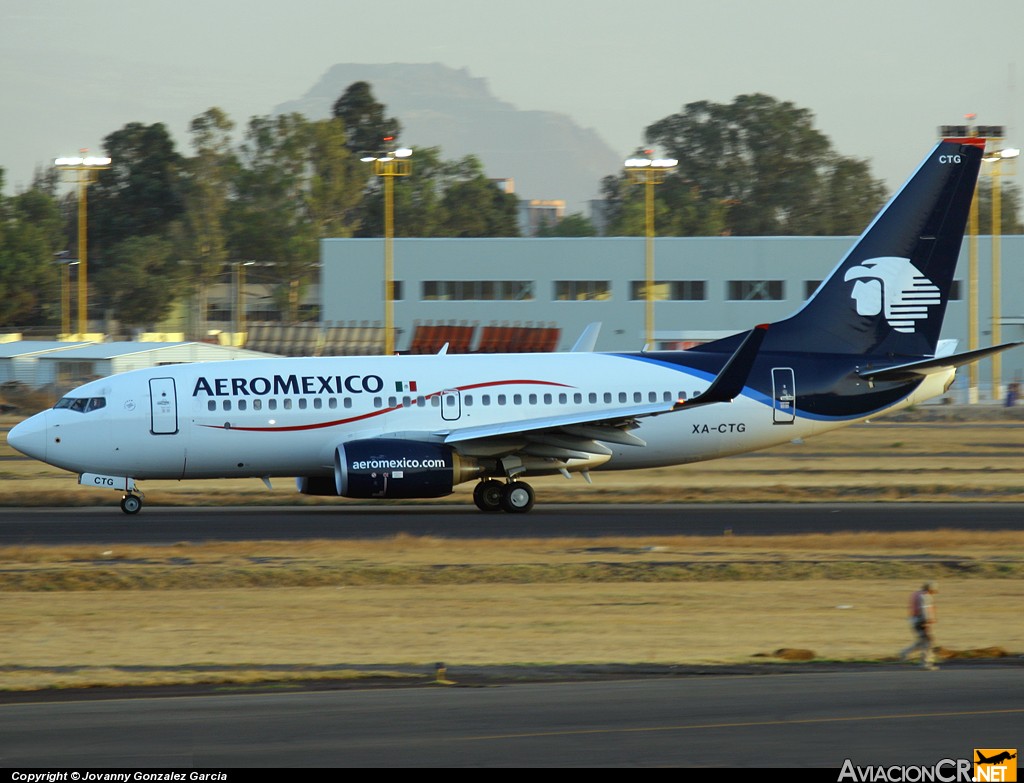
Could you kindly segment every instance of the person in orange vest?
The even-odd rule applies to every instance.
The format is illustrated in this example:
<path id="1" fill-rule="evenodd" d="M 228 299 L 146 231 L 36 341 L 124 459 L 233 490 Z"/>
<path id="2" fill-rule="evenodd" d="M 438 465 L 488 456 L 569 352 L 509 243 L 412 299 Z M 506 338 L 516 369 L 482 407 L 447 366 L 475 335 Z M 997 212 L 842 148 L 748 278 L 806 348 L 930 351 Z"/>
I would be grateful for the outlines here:
<path id="1" fill-rule="evenodd" d="M 909 607 L 909 618 L 911 626 L 916 636 L 916 641 L 901 652 L 901 660 L 907 661 L 913 653 L 920 652 L 922 657 L 922 666 L 927 670 L 935 670 L 939 667 L 934 664 L 933 639 L 933 627 L 936 620 L 936 614 L 933 596 L 938 592 L 934 582 L 928 581 L 917 591 L 912 594 Z"/>

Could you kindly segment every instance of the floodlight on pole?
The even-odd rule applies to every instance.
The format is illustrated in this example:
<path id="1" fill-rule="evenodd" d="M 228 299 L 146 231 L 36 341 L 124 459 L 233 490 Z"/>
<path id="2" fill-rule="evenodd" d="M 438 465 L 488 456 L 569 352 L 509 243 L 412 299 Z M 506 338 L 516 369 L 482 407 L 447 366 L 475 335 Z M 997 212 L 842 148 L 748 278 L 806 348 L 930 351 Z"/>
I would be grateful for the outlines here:
<path id="1" fill-rule="evenodd" d="M 384 309 L 385 355 L 392 355 L 395 350 L 393 305 L 394 299 L 394 273 L 393 250 L 394 228 L 394 199 L 393 195 L 394 179 L 412 174 L 412 150 L 408 148 L 399 148 L 393 150 L 363 153 L 360 160 L 366 163 L 372 163 L 374 175 L 382 178 L 384 189 L 384 206 L 385 230 Z M 388 137 L 385 141 L 393 141 Z"/>
<path id="2" fill-rule="evenodd" d="M 88 321 L 87 304 L 88 300 L 87 257 L 87 188 L 96 178 L 99 171 L 110 168 L 112 158 L 96 156 L 58 157 L 54 161 L 54 167 L 61 171 L 75 172 L 78 198 L 78 333 L 83 336 L 88 330 Z"/>
<path id="3" fill-rule="evenodd" d="M 1006 148 L 986 152 L 982 162 L 989 164 L 987 172 L 991 178 L 991 218 L 992 222 L 991 241 L 992 252 L 991 309 L 991 341 L 994 346 L 1001 342 L 1001 193 L 1000 180 L 1002 176 L 1014 173 L 1016 159 L 1020 154 L 1020 150 L 1015 148 Z M 1001 354 L 997 353 L 992 356 L 992 401 L 999 401 L 1002 397 L 1002 377 Z M 1004 164 L 1008 164 L 1011 170 L 1004 170 Z"/>
<path id="4" fill-rule="evenodd" d="M 645 337 L 647 345 L 653 347 L 655 322 L 654 313 L 655 292 L 654 267 L 654 185 L 664 182 L 666 175 L 676 169 L 678 160 L 666 158 L 659 159 L 651 157 L 648 150 L 648 157 L 636 157 L 628 159 L 624 162 L 625 171 L 632 184 L 640 184 L 645 186 L 645 309 Z"/>

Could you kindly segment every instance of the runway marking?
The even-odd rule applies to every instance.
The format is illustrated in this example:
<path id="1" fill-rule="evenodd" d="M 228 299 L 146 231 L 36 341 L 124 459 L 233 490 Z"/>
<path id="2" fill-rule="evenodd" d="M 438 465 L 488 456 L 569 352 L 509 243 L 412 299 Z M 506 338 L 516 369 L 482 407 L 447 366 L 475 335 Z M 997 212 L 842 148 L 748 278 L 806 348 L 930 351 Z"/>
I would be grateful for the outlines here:
<path id="1" fill-rule="evenodd" d="M 911 713 L 907 714 L 784 720 L 697 724 L 656 727 L 649 727 L 590 729 L 486 735 L 463 737 L 466 741 L 478 741 L 540 737 L 573 736 L 698 730 L 707 729 L 737 728 L 855 722 L 925 718 L 963 717 L 970 716 L 1019 714 L 1024 713 L 1024 707 L 1000 710 L 966 711 L 927 713 Z"/>

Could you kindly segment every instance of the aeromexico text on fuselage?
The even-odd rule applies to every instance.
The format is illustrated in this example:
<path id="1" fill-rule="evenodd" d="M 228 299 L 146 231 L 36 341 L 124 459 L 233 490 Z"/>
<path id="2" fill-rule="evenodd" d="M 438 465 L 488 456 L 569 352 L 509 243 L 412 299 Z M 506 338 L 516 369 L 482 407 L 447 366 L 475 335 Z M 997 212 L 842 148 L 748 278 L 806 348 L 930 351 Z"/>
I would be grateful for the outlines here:
<path id="1" fill-rule="evenodd" d="M 318 394 L 339 395 L 383 392 L 385 385 L 383 378 L 377 375 L 301 375 L 291 374 L 248 378 L 208 378 L 201 376 L 196 380 L 192 395 L 196 397 L 203 393 L 209 396 L 242 396 L 313 395 Z M 416 381 L 394 381 L 394 388 L 397 393 L 418 391 Z"/>

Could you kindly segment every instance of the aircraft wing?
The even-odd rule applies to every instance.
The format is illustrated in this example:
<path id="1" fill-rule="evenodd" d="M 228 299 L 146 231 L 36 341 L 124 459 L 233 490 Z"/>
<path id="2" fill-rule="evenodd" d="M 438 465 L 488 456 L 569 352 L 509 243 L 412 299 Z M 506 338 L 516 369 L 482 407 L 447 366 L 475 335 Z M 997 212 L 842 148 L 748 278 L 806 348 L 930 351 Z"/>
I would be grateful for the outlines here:
<path id="1" fill-rule="evenodd" d="M 962 353 L 936 357 L 898 365 L 876 369 L 872 368 L 861 370 L 858 375 L 868 381 L 910 381 L 939 372 L 957 368 L 1011 348 L 1024 344 L 1020 342 L 1013 342 Z"/>
<path id="2" fill-rule="evenodd" d="M 638 428 L 640 419 L 711 404 L 731 402 L 743 390 L 768 326 L 760 325 L 751 330 L 706 390 L 692 399 L 632 405 L 598 411 L 581 411 L 570 414 L 435 431 L 433 436 L 442 438 L 445 443 L 462 444 L 460 450 L 468 453 L 505 452 L 513 451 L 557 458 L 579 458 L 594 454 L 611 454 L 611 450 L 600 442 L 639 446 L 647 444 L 629 431 Z"/>

